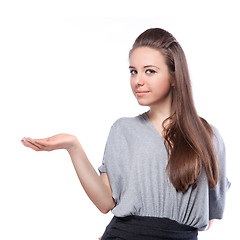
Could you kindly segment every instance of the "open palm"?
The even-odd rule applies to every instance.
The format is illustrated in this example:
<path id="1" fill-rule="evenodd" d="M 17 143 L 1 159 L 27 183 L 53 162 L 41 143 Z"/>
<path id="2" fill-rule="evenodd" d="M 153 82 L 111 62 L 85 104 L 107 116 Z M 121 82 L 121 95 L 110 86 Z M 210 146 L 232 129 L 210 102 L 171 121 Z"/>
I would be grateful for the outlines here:
<path id="1" fill-rule="evenodd" d="M 76 137 L 72 135 L 63 133 L 59 134 L 58 134 L 51 137 L 40 139 L 24 138 L 20 141 L 22 142 L 24 146 L 28 147 L 36 151 L 50 151 L 58 149 L 64 149 L 68 150 L 69 149 L 73 146 L 75 141 L 76 141 Z"/>

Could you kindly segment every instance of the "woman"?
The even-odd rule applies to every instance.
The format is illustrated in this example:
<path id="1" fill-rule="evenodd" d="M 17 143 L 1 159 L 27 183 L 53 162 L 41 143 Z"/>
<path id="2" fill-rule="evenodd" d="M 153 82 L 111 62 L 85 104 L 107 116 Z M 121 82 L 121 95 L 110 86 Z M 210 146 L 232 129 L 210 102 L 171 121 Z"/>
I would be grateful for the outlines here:
<path id="1" fill-rule="evenodd" d="M 23 138 L 22 143 L 26 146 L 38 151 L 49 151 L 57 149 L 66 149 L 69 153 L 81 183 L 89 197 L 102 213 L 106 213 L 112 209 L 114 216 L 103 235 L 102 240 L 109 239 L 197 239 L 198 230 L 207 230 L 214 219 L 222 219 L 225 202 L 225 193 L 229 186 L 225 173 L 225 151 L 223 141 L 217 129 L 198 116 L 193 101 L 190 81 L 187 64 L 183 50 L 174 37 L 168 32 L 162 29 L 156 28 L 145 31 L 137 38 L 129 54 L 131 81 L 131 88 L 139 104 L 143 106 L 149 106 L 149 111 L 133 118 L 122 118 L 113 123 L 107 142 L 102 165 L 99 167 L 100 177 L 94 170 L 76 137 L 68 134 L 61 134 L 45 139 L 39 139 Z"/>

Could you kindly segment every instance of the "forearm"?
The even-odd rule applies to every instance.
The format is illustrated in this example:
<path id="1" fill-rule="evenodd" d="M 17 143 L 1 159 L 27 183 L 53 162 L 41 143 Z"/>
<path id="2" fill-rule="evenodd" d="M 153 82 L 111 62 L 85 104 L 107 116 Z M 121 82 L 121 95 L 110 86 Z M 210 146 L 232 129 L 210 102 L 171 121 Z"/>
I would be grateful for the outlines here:
<path id="1" fill-rule="evenodd" d="M 112 197 L 111 189 L 102 181 L 100 177 L 95 170 L 88 159 L 80 143 L 76 140 L 76 142 L 72 148 L 67 150 L 72 160 L 75 169 L 79 179 L 84 189 L 88 196 L 91 200 L 101 212 L 106 213 L 110 210 L 115 206 L 115 203 Z"/>

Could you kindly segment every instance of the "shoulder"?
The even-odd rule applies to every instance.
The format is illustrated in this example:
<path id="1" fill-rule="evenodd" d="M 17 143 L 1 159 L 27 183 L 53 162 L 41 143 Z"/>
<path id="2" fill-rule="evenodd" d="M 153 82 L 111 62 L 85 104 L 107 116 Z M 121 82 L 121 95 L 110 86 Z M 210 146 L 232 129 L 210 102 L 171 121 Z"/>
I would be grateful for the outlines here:
<path id="1" fill-rule="evenodd" d="M 224 141 L 220 132 L 217 127 L 213 126 L 215 125 L 210 124 L 211 127 L 213 132 L 213 143 L 215 147 L 218 151 L 220 151 L 224 150 L 225 146 Z"/>
<path id="2" fill-rule="evenodd" d="M 210 125 L 216 138 L 222 138 L 220 132 L 218 128 L 211 124 Z"/>
<path id="3" fill-rule="evenodd" d="M 142 119 L 142 114 L 134 117 L 122 117 L 118 119 L 113 123 L 112 128 L 113 129 L 126 129 L 128 130 L 133 129 L 139 126 L 139 124 L 141 124 L 143 120 Z"/>
<path id="4" fill-rule="evenodd" d="M 126 145 L 126 144 L 130 137 L 134 135 L 135 130 L 134 127 L 136 128 L 137 122 L 138 122 L 137 117 L 122 117 L 118 119 L 112 124 L 108 138 L 107 144 L 110 145 L 110 144 L 115 146 L 117 143 L 117 146 L 121 146 Z"/>
<path id="5" fill-rule="evenodd" d="M 213 131 L 213 144 L 218 161 L 221 172 L 224 172 L 225 175 L 226 161 L 226 153 L 225 144 L 223 139 L 220 133 L 220 132 L 215 126 L 211 125 L 210 125 Z"/>
<path id="6" fill-rule="evenodd" d="M 122 117 L 118 119 L 112 124 L 110 132 L 110 135 L 115 137 L 116 138 L 122 137 L 127 138 L 132 137 L 136 137 L 137 133 L 143 132 L 142 131 L 143 127 L 145 123 L 145 121 L 142 117 L 142 115 L 137 115 L 139 116 L 131 117 Z"/>

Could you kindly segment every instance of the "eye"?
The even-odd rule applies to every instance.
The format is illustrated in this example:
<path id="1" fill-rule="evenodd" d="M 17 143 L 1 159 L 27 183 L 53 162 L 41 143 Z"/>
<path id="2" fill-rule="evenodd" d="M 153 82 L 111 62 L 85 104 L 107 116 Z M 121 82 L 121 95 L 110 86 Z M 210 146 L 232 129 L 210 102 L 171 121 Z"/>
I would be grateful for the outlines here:
<path id="1" fill-rule="evenodd" d="M 146 72 L 148 74 L 155 74 L 156 72 L 156 71 L 151 69 L 147 69 Z"/>
<path id="2" fill-rule="evenodd" d="M 130 74 L 133 75 L 137 74 L 137 71 L 136 70 L 132 70 L 131 69 Z"/>

